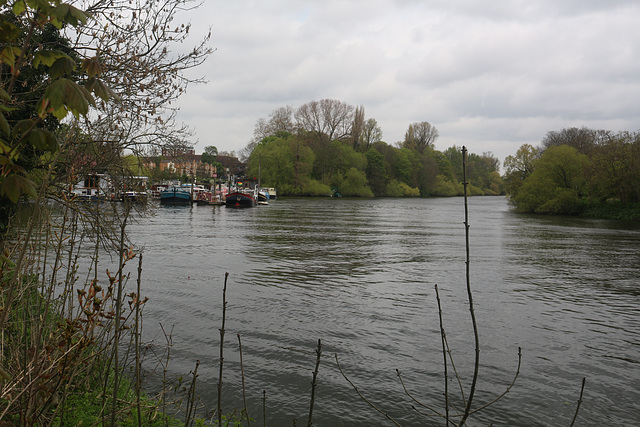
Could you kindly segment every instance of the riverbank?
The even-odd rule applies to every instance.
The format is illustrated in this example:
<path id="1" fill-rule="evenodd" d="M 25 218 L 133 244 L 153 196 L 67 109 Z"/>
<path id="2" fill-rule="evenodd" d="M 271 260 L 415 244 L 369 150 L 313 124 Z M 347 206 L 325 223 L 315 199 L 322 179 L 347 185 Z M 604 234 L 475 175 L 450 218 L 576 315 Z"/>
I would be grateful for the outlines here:
<path id="1" fill-rule="evenodd" d="M 585 211 L 581 213 L 582 217 L 597 219 L 632 221 L 640 221 L 640 204 L 635 204 L 625 205 L 619 202 L 604 202 L 606 203 L 587 207 Z"/>

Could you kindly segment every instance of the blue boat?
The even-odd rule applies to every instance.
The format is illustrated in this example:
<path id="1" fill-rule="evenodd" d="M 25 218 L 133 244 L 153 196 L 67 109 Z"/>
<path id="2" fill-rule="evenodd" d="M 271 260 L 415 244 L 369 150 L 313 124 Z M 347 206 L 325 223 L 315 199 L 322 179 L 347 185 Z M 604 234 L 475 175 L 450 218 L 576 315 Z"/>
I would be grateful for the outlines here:
<path id="1" fill-rule="evenodd" d="M 191 193 L 191 189 L 186 187 L 179 187 L 175 186 L 169 188 L 165 190 L 160 193 L 160 203 L 167 205 L 187 205 L 192 202 Z"/>

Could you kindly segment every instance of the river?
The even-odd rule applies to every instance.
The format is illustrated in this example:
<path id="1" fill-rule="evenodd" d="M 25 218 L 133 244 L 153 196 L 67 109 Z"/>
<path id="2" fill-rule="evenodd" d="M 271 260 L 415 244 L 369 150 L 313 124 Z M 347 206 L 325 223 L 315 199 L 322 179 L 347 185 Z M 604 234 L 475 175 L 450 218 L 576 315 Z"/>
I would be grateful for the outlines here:
<path id="1" fill-rule="evenodd" d="M 224 412 L 243 408 L 237 333 L 241 335 L 248 407 L 255 424 L 262 425 L 264 403 L 268 425 L 306 425 L 318 339 L 322 344 L 313 419 L 316 426 L 392 425 L 362 400 L 340 373 L 335 362 L 336 355 L 345 374 L 365 397 L 404 426 L 443 425 L 443 420 L 418 414 L 395 373 L 398 368 L 411 395 L 431 408 L 444 413 L 443 357 L 435 285 L 439 290 L 447 339 L 466 395 L 472 382 L 474 347 L 465 280 L 464 204 L 462 198 L 412 199 L 313 199 L 272 200 L 269 205 L 246 209 L 204 206 L 158 207 L 154 214 L 129 227 L 131 240 L 144 248 L 143 292 L 151 299 L 145 308 L 144 335 L 148 347 L 160 352 L 165 340 L 158 325 L 172 331 L 171 375 L 187 377 L 199 359 L 198 394 L 208 409 L 216 408 L 224 276 L 228 272 L 223 405 Z M 539 426 L 569 425 L 574 415 L 583 377 L 586 384 L 576 426 L 638 425 L 640 417 L 640 224 L 512 213 L 503 197 L 469 198 L 471 255 L 470 275 L 480 339 L 480 369 L 474 407 L 481 406 L 506 390 L 518 366 L 518 347 L 522 347 L 522 361 L 517 382 L 502 400 L 471 416 L 469 425 Z M 460 389 L 448 365 L 448 390 L 459 409 Z M 148 368 L 155 364 L 149 355 Z"/>

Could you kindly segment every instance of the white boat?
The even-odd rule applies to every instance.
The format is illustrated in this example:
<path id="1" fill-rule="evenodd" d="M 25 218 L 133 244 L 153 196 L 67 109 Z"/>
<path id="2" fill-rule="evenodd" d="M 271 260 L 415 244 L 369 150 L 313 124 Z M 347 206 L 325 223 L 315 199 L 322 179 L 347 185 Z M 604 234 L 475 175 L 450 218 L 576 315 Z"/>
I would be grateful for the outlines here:
<path id="1" fill-rule="evenodd" d="M 276 189 L 272 187 L 268 188 L 263 189 L 266 190 L 268 194 L 268 198 L 271 199 L 276 199 L 277 197 Z"/>

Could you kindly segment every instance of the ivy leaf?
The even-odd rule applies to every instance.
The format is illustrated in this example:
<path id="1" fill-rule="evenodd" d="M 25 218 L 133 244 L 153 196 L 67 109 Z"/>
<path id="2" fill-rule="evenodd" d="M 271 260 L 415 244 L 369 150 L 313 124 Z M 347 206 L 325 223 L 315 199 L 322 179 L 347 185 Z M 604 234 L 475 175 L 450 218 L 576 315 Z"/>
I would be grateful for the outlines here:
<path id="1" fill-rule="evenodd" d="M 15 174 L 10 174 L 2 179 L 2 185 L 0 189 L 0 194 L 6 197 L 14 203 L 16 203 L 22 195 L 28 195 L 33 197 L 37 197 L 37 193 L 33 182 L 27 178 L 23 176 Z"/>

